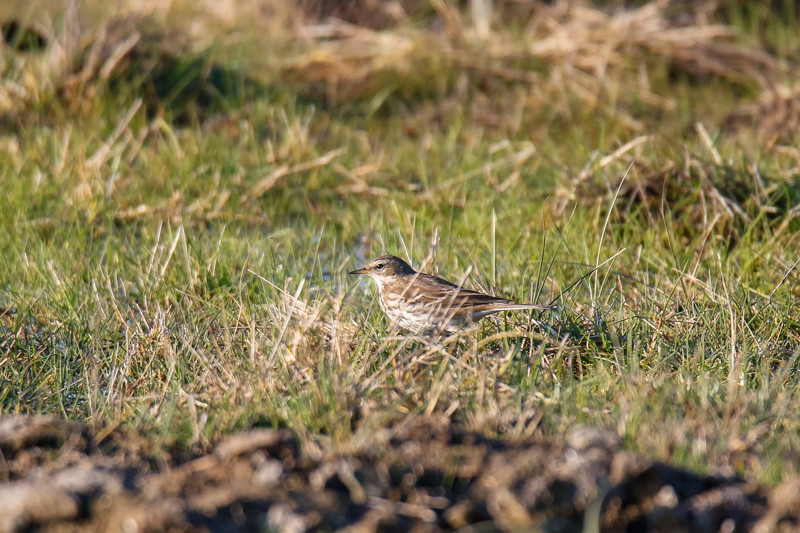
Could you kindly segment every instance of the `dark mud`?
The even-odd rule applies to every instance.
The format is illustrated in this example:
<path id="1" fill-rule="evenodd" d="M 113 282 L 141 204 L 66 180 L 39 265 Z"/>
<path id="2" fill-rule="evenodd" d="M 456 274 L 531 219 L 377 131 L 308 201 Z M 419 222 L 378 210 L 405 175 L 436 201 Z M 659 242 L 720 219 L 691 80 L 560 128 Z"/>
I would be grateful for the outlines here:
<path id="1" fill-rule="evenodd" d="M 437 418 L 425 418 L 378 433 L 351 454 L 302 453 L 298 440 L 288 430 L 254 429 L 229 436 L 206 455 L 188 456 L 148 455 L 146 441 L 130 430 L 92 431 L 82 425 L 46 417 L 0 417 L 0 531 L 265 531 L 288 532 L 319 531 L 517 531 L 584 532 L 683 531 L 689 532 L 796 531 L 800 525 L 800 480 L 790 481 L 771 489 L 733 479 L 703 476 L 639 458 L 621 449 L 613 433 L 585 429 L 574 431 L 561 441 L 490 439 Z"/>

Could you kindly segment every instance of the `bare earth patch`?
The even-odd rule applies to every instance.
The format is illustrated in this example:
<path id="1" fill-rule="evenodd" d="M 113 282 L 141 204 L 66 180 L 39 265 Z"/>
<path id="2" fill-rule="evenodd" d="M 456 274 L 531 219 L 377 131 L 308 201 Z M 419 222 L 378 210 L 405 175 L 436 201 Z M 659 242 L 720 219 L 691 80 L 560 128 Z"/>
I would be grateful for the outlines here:
<path id="1" fill-rule="evenodd" d="M 791 531 L 800 526 L 800 508 L 794 502 L 800 490 L 800 480 L 788 481 L 773 490 L 734 479 L 699 475 L 640 458 L 622 449 L 613 433 L 589 429 L 576 429 L 563 440 L 497 440 L 462 429 L 443 418 L 424 418 L 376 433 L 370 441 L 349 454 L 314 456 L 302 453 L 298 440 L 287 430 L 256 428 L 231 435 L 205 455 L 178 458 L 147 456 L 146 441 L 130 430 L 96 434 L 83 425 L 48 417 L 0 417 L 0 531 L 203 531 L 264 530 L 286 532 L 317 530 L 375 531 L 447 531 L 480 524 L 481 530 L 581 531 L 601 529 L 605 531 Z"/>

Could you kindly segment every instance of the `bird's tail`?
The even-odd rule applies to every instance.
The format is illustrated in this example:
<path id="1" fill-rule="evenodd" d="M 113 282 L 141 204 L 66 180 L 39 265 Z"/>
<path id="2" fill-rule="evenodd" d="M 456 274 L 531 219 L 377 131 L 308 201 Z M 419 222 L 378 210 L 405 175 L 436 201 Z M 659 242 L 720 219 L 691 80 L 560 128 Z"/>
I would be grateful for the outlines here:
<path id="1" fill-rule="evenodd" d="M 503 310 L 553 310 L 559 307 L 555 305 L 529 304 L 510 304 L 504 305 L 502 307 Z"/>

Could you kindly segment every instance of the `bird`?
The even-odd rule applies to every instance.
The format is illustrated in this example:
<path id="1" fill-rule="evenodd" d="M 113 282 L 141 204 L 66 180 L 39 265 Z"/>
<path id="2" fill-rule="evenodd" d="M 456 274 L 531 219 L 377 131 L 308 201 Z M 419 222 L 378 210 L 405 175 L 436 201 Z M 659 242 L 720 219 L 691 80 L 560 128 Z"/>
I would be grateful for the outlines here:
<path id="1" fill-rule="evenodd" d="M 508 299 L 493 296 L 467 289 L 435 276 L 415 271 L 405 260 L 392 255 L 383 255 L 370 261 L 363 267 L 348 273 L 352 275 L 367 275 L 377 282 L 380 307 L 392 322 L 413 333 L 454 333 L 464 326 L 471 324 L 488 315 L 499 312 L 514 310 L 553 309 L 552 305 L 520 304 Z"/>

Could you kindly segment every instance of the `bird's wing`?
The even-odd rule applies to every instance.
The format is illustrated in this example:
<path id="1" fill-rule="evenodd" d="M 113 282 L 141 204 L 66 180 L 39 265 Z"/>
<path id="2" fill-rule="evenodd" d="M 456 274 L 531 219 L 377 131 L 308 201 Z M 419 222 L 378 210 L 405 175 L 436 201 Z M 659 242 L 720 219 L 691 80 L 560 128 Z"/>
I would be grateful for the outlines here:
<path id="1" fill-rule="evenodd" d="M 432 303 L 438 303 L 445 307 L 468 307 L 492 304 L 511 303 L 511 300 L 492 296 L 464 288 L 442 279 L 428 274 L 419 274 L 420 279 L 412 286 L 409 296 L 412 300 L 428 300 Z"/>

